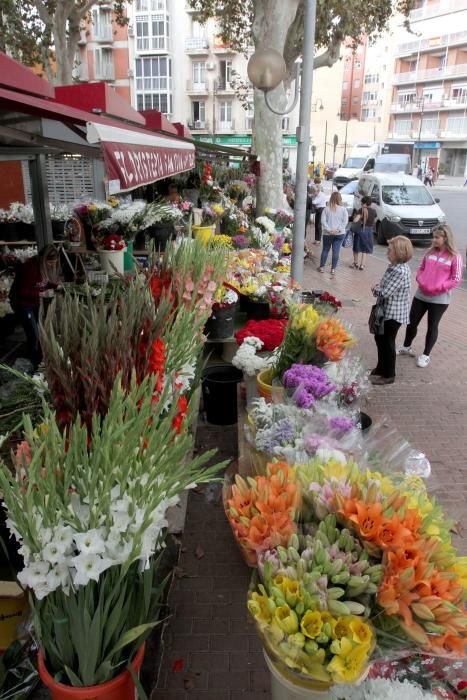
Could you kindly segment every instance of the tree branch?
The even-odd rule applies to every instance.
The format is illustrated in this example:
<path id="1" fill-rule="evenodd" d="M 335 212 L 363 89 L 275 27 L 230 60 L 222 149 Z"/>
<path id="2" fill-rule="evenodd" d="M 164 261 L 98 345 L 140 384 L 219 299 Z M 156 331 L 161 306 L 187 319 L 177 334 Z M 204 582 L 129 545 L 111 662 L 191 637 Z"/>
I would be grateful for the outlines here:
<path id="1" fill-rule="evenodd" d="M 33 0 L 35 6 L 38 12 L 40 18 L 46 25 L 50 25 L 52 21 L 52 18 L 43 0 Z"/>
<path id="2" fill-rule="evenodd" d="M 335 39 L 333 43 L 321 54 L 314 57 L 313 68 L 315 70 L 324 66 L 331 67 L 339 60 L 340 56 L 340 52 L 342 41 L 339 39 Z"/>

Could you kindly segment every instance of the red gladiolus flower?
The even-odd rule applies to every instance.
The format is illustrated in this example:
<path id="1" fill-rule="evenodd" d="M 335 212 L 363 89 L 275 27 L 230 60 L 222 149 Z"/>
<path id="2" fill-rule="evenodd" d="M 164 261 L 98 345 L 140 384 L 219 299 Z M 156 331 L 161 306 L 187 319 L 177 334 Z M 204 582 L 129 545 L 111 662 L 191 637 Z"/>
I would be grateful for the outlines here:
<path id="1" fill-rule="evenodd" d="M 180 434 L 182 427 L 184 418 L 186 417 L 188 409 L 188 404 L 187 400 L 185 396 L 179 396 L 177 402 L 179 411 L 173 420 L 172 425 L 175 430 L 176 430 L 177 434 Z"/>

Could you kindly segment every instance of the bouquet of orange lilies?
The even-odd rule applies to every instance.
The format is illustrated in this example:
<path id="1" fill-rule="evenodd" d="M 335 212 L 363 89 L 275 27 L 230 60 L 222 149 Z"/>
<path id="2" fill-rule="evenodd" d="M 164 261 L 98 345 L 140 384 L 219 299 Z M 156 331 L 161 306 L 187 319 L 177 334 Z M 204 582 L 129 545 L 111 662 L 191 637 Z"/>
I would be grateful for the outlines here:
<path id="1" fill-rule="evenodd" d="M 228 519 L 246 562 L 251 566 L 256 566 L 256 553 L 278 545 L 285 545 L 292 534 L 296 532 L 296 516 L 301 503 L 300 489 L 293 469 L 285 461 L 267 464 L 265 475 L 244 478 L 237 474 L 234 483 L 231 487 L 227 485 L 224 490 L 224 505 Z"/>

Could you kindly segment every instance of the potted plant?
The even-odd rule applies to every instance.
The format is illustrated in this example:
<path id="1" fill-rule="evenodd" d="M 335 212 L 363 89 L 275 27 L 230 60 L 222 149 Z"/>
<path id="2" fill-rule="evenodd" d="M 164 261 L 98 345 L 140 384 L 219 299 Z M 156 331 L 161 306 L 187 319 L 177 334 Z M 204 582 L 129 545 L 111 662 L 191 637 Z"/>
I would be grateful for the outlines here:
<path id="1" fill-rule="evenodd" d="M 101 267 L 106 272 L 112 277 L 124 274 L 124 253 L 126 249 L 126 243 L 120 234 L 109 233 L 104 236 L 98 244 L 99 256 Z"/>
<path id="2" fill-rule="evenodd" d="M 50 206 L 50 210 L 52 226 L 53 239 L 60 241 L 64 239 L 65 235 L 65 225 L 71 214 L 71 208 L 65 204 L 56 205 L 51 203 Z"/>
<path id="3" fill-rule="evenodd" d="M 216 300 L 212 307 L 212 313 L 207 322 L 205 328 L 205 334 L 211 340 L 228 338 L 233 336 L 234 328 L 234 324 L 235 308 L 238 302 L 239 296 L 235 290 L 225 286 L 220 287 L 216 296 Z"/>
<path id="4" fill-rule="evenodd" d="M 104 418 L 95 417 L 91 430 L 77 417 L 67 431 L 61 431 L 52 410 L 45 405 L 43 426 L 35 431 L 28 417 L 24 418 L 24 440 L 17 455 L 13 472 L 6 464 L 0 465 L 0 487 L 4 494 L 10 532 L 21 545 L 24 567 L 17 576 L 24 587 L 28 587 L 39 646 L 39 673 L 55 700 L 82 696 L 105 699 L 134 700 L 136 671 L 142 660 L 145 640 L 158 621 L 158 602 L 166 583 L 158 571 L 168 508 L 176 504 L 183 490 L 212 479 L 221 464 L 205 470 L 204 465 L 213 453 L 185 459 L 192 446 L 192 438 L 188 430 L 178 434 L 174 423 L 178 410 L 177 401 L 166 411 L 165 406 L 174 385 L 164 387 L 157 403 L 153 399 L 159 377 L 152 375 L 139 383 L 133 378 L 129 391 L 123 388 L 118 376 L 113 389 L 108 412 Z"/>
<path id="5" fill-rule="evenodd" d="M 157 201 L 148 204 L 142 212 L 138 219 L 140 229 L 153 241 L 157 249 L 162 252 L 165 250 L 168 241 L 175 237 L 175 225 L 181 223 L 183 217 L 183 213 L 178 207 L 171 204 L 165 204 Z"/>
<path id="6" fill-rule="evenodd" d="M 73 212 L 79 219 L 83 227 L 86 246 L 89 250 L 96 250 L 96 234 L 100 223 L 111 216 L 112 207 L 105 202 L 95 201 L 82 203 L 75 206 Z"/>

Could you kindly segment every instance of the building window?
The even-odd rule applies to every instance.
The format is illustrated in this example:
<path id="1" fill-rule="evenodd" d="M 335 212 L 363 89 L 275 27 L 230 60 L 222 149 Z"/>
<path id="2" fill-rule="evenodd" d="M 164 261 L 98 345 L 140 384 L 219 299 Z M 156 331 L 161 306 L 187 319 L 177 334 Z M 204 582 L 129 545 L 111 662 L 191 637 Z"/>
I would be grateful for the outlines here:
<path id="1" fill-rule="evenodd" d="M 451 133 L 460 134 L 464 135 L 467 134 L 467 117 L 463 116 L 450 116 L 447 120 L 446 126 L 446 130 Z"/>
<path id="2" fill-rule="evenodd" d="M 232 61 L 228 60 L 221 60 L 219 63 L 219 82 L 218 89 L 224 90 L 230 88 L 230 84 L 232 79 Z"/>
<path id="3" fill-rule="evenodd" d="M 345 90 L 349 89 L 348 88 L 348 83 L 347 81 L 343 81 L 342 85 L 342 89 Z"/>
<path id="4" fill-rule="evenodd" d="M 463 104 L 467 103 L 467 85 L 460 85 L 456 86 L 453 86 L 451 95 L 452 99 L 459 103 Z"/>
<path id="5" fill-rule="evenodd" d="M 136 0 L 136 12 L 156 12 L 161 10 L 166 11 L 166 0 Z"/>
<path id="6" fill-rule="evenodd" d="M 443 91 L 443 87 L 439 85 L 440 86 L 433 86 L 423 89 L 423 98 L 425 103 L 440 103 L 442 99 Z"/>
<path id="7" fill-rule="evenodd" d="M 342 98 L 341 101 L 341 105 L 343 106 L 347 105 L 347 100 L 346 98 Z"/>
<path id="8" fill-rule="evenodd" d="M 155 109 L 165 114 L 172 114 L 172 82 L 171 59 L 166 57 L 136 58 L 136 84 L 137 110 L 148 109 Z"/>
<path id="9" fill-rule="evenodd" d="M 378 97 L 378 93 L 373 91 L 364 91 L 362 99 L 363 103 L 376 102 L 377 102 Z"/>
<path id="10" fill-rule="evenodd" d="M 354 66 L 356 70 L 357 69 L 361 69 L 361 61 L 356 61 Z"/>
<path id="11" fill-rule="evenodd" d="M 168 50 L 169 46 L 169 19 L 168 14 L 154 14 L 136 15 L 136 45 L 137 51 L 147 51 Z"/>
<path id="12" fill-rule="evenodd" d="M 379 83 L 379 74 L 367 74 L 364 79 L 364 83 L 366 84 Z"/>
<path id="13" fill-rule="evenodd" d="M 394 130 L 395 134 L 402 136 L 410 136 L 412 129 L 412 119 L 396 119 L 394 122 Z"/>
<path id="14" fill-rule="evenodd" d="M 397 98 L 398 104 L 403 105 L 413 104 L 416 99 L 416 93 L 415 89 L 412 90 L 398 91 Z"/>
<path id="15" fill-rule="evenodd" d="M 114 80 L 114 69 L 113 52 L 111 48 L 99 48 L 94 50 L 94 62 L 95 78 L 103 80 Z"/>
<path id="16" fill-rule="evenodd" d="M 92 11 L 93 37 L 96 40 L 112 41 L 112 14 L 110 9 L 97 8 Z"/>
<path id="17" fill-rule="evenodd" d="M 353 97 L 352 99 L 352 103 L 354 104 L 358 104 L 359 100 L 359 98 L 357 97 Z"/>
<path id="18" fill-rule="evenodd" d="M 232 101 L 221 101 L 219 104 L 219 121 L 220 123 L 219 128 L 222 130 L 229 130 L 233 128 L 232 115 Z"/>
<path id="19" fill-rule="evenodd" d="M 360 88 L 360 81 L 361 80 L 357 79 L 355 80 L 354 81 L 354 87 L 355 89 Z"/>
<path id="20" fill-rule="evenodd" d="M 195 61 L 192 65 L 193 79 L 193 84 L 194 88 L 198 88 L 204 89 L 206 84 L 206 62 Z"/>
<path id="21" fill-rule="evenodd" d="M 192 102 L 192 119 L 194 128 L 205 128 L 205 101 L 198 101 L 196 100 Z"/>
<path id="22" fill-rule="evenodd" d="M 422 120 L 421 127 L 421 134 L 432 134 L 437 132 L 439 127 L 439 121 L 438 117 L 426 117 L 424 116 Z"/>
<path id="23" fill-rule="evenodd" d="M 285 117 L 282 119 L 282 123 L 281 126 L 282 130 L 287 131 L 289 130 L 290 120 L 290 118 L 289 117 Z"/>

